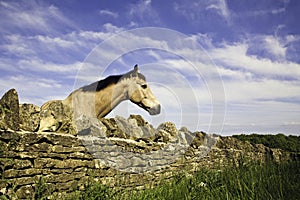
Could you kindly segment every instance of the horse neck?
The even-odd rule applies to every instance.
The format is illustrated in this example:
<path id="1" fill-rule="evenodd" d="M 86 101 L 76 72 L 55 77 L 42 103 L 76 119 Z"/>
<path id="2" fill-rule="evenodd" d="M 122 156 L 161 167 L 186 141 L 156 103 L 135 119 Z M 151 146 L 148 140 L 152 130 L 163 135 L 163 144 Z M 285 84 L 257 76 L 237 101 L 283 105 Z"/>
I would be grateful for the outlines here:
<path id="1" fill-rule="evenodd" d="M 96 104 L 95 104 L 97 112 L 97 117 L 100 118 L 105 116 L 110 112 L 120 103 L 125 100 L 128 100 L 128 82 L 127 80 L 123 80 L 121 81 L 110 85 L 103 89 L 96 92 Z"/>

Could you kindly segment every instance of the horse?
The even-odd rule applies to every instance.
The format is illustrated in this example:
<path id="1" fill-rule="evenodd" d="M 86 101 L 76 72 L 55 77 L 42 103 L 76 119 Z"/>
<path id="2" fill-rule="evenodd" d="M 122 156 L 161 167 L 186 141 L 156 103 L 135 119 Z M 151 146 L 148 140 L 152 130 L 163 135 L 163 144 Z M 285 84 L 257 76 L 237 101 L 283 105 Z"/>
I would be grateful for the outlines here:
<path id="1" fill-rule="evenodd" d="M 42 105 L 41 110 L 41 119 L 39 131 L 57 131 L 62 128 L 66 124 L 83 115 L 87 117 L 95 117 L 99 119 L 104 117 L 114 109 L 119 104 L 123 101 L 128 100 L 147 111 L 151 115 L 156 115 L 160 113 L 161 108 L 160 104 L 152 92 L 148 84 L 147 84 L 145 76 L 139 72 L 138 65 L 135 65 L 133 70 L 121 75 L 113 75 L 101 80 L 82 87 L 72 92 L 66 99 L 50 101 Z"/>

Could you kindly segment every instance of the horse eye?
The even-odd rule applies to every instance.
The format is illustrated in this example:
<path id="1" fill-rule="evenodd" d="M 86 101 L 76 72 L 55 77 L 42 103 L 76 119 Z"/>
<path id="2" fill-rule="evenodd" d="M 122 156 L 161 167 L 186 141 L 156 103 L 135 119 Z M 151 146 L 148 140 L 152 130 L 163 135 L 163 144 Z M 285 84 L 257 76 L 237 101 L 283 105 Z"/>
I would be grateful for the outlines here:
<path id="1" fill-rule="evenodd" d="M 148 88 L 147 87 L 147 86 L 148 85 L 144 84 L 140 86 L 144 89 Z"/>

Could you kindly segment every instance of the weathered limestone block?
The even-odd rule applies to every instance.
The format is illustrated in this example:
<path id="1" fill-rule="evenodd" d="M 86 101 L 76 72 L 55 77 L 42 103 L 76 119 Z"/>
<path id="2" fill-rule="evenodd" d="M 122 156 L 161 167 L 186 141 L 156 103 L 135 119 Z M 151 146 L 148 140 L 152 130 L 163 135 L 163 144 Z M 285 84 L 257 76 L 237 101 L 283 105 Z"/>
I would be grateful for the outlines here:
<path id="1" fill-rule="evenodd" d="M 31 176 L 38 175 L 42 174 L 43 170 L 41 169 L 30 168 L 28 169 L 19 170 L 13 169 L 9 169 L 5 171 L 4 171 L 2 176 L 5 178 L 15 178 L 27 176 Z"/>
<path id="2" fill-rule="evenodd" d="M 33 104 L 23 104 L 19 105 L 20 123 L 20 128 L 23 130 L 30 131 L 34 132 L 38 130 L 40 122 L 40 108 L 37 106 Z"/>
<path id="3" fill-rule="evenodd" d="M 51 144 L 56 145 L 61 145 L 65 147 L 82 146 L 82 144 L 80 140 L 78 140 L 78 138 L 74 136 L 69 134 L 57 133 L 46 133 L 44 134 L 38 134 L 40 135 L 46 140 L 50 142 Z M 37 135 L 36 133 L 35 135 Z"/>
<path id="4" fill-rule="evenodd" d="M 56 153 L 75 153 L 86 152 L 86 148 L 82 146 L 69 147 L 65 147 L 61 145 L 56 145 L 52 147 L 51 152 Z"/>
<path id="5" fill-rule="evenodd" d="M 106 134 L 107 128 L 101 121 L 96 118 L 89 118 L 83 115 L 82 115 L 76 119 L 75 120 L 76 129 L 78 130 L 78 135 L 83 136 L 87 135 L 89 136 L 93 136 L 102 138 L 106 137 Z"/>
<path id="6" fill-rule="evenodd" d="M 106 134 L 107 137 L 115 137 L 127 139 L 127 135 L 126 134 L 123 130 L 119 128 L 117 121 L 113 118 L 108 118 L 110 119 L 104 118 L 100 119 L 100 121 L 105 125 L 107 129 Z"/>
<path id="7" fill-rule="evenodd" d="M 24 160 L 18 159 L 14 159 L 13 162 L 13 168 L 16 169 L 20 169 L 18 170 L 23 169 L 34 167 L 33 166 L 30 160 Z"/>
<path id="8" fill-rule="evenodd" d="M 197 148 L 198 148 L 202 145 L 203 145 L 206 135 L 206 133 L 202 132 L 196 132 L 192 135 L 194 135 L 194 137 L 191 143 L 191 146 L 196 149 Z"/>
<path id="9" fill-rule="evenodd" d="M 130 115 L 130 116 L 127 120 L 129 124 L 131 124 L 135 126 L 137 126 L 141 129 L 141 133 L 142 133 L 140 138 L 136 138 L 138 139 L 141 139 L 147 142 L 152 141 L 156 138 L 156 129 L 154 129 L 152 125 L 147 122 L 139 115 Z"/>
<path id="10" fill-rule="evenodd" d="M 175 141 L 178 134 L 178 130 L 176 128 L 175 124 L 171 122 L 165 122 L 158 126 L 157 131 L 156 140 L 162 142 L 167 143 L 172 141 L 173 142 Z"/>
<path id="11" fill-rule="evenodd" d="M 62 169 L 74 169 L 80 167 L 86 167 L 93 168 L 94 166 L 94 164 L 92 160 L 80 160 L 70 159 L 62 160 L 50 158 L 38 158 L 34 160 L 34 167 L 37 169 L 51 168 Z"/>
<path id="12" fill-rule="evenodd" d="M 43 152 L 47 153 L 51 151 L 52 145 L 48 143 L 44 142 L 40 143 L 38 143 L 26 146 L 24 149 L 25 151 L 32 152 Z M 21 149 L 18 151 L 22 151 Z"/>
<path id="13" fill-rule="evenodd" d="M 75 152 L 68 154 L 67 158 L 76 159 L 89 160 L 93 159 L 92 155 L 91 154 L 87 152 L 87 150 L 84 152 Z"/>
<path id="14" fill-rule="evenodd" d="M 137 126 L 143 127 L 151 124 L 148 123 L 148 122 L 143 119 L 141 115 L 130 115 L 128 119 L 129 120 L 134 119 L 136 122 Z"/>
<path id="15" fill-rule="evenodd" d="M 131 115 L 128 119 L 122 118 L 124 117 L 116 116 L 115 118 L 105 119 L 100 119 L 100 120 L 106 127 L 106 136 L 109 137 L 128 139 L 134 140 L 138 141 L 139 140 L 149 141 L 154 139 L 156 131 L 151 125 L 144 121 L 142 117 L 138 115 Z"/>
<path id="16" fill-rule="evenodd" d="M 78 181 L 68 181 L 70 182 L 57 183 L 56 182 L 55 187 L 60 188 L 60 190 L 71 191 L 76 189 L 80 189 L 78 188 L 83 184 L 78 184 Z"/>
<path id="17" fill-rule="evenodd" d="M 174 123 L 170 122 L 167 122 L 163 123 L 160 125 L 159 126 L 157 129 L 159 130 L 163 130 L 167 132 L 173 137 L 177 135 L 178 133 L 178 131 Z"/>
<path id="18" fill-rule="evenodd" d="M 77 180 L 82 178 L 87 174 L 84 172 L 73 172 L 70 174 L 66 173 L 54 174 L 50 174 L 43 177 L 44 181 L 48 183 L 64 183 L 75 180 L 77 179 Z"/>
<path id="19" fill-rule="evenodd" d="M 34 192 L 34 187 L 31 185 L 24 185 L 26 186 L 22 186 L 16 191 L 15 195 L 17 196 L 17 199 L 27 199 L 33 196 Z"/>
<path id="20" fill-rule="evenodd" d="M 19 106 L 19 100 L 17 92 L 15 89 L 11 89 L 3 95 L 3 96 L 0 100 L 0 129 L 6 129 L 19 130 L 20 128 Z"/>
<path id="21" fill-rule="evenodd" d="M 77 135 L 77 131 L 74 125 L 73 118 L 73 112 L 70 107 L 67 106 L 62 103 L 62 101 L 58 100 L 53 100 L 55 101 L 50 101 L 44 104 L 41 108 L 40 115 L 40 120 L 41 118 L 40 124 L 39 131 L 44 132 L 57 132 L 68 133 L 72 135 Z"/>
<path id="22" fill-rule="evenodd" d="M 116 125 L 117 123 L 118 128 L 123 134 L 125 137 L 122 138 L 126 139 L 130 139 L 135 140 L 142 137 L 143 133 L 141 129 L 137 125 L 133 123 L 129 123 L 125 118 L 118 116 L 116 116 L 115 119 Z"/>
<path id="23" fill-rule="evenodd" d="M 20 138 L 20 134 L 17 133 L 13 131 L 4 131 L 0 130 L 0 140 L 9 141 L 7 142 L 12 141 L 18 141 Z"/>
<path id="24" fill-rule="evenodd" d="M 156 139 L 155 142 L 158 142 L 169 143 L 171 139 L 171 137 L 170 133 L 166 131 L 161 129 L 161 130 L 158 131 L 156 135 Z"/>
<path id="25" fill-rule="evenodd" d="M 22 186 L 26 185 L 35 184 L 39 179 L 39 175 L 31 177 L 24 177 L 12 179 L 9 181 L 10 183 L 16 186 Z"/>
<path id="26" fill-rule="evenodd" d="M 178 132 L 177 144 L 178 143 L 184 145 L 190 145 L 194 138 L 193 135 L 194 134 L 190 132 L 186 127 L 182 127 Z"/>

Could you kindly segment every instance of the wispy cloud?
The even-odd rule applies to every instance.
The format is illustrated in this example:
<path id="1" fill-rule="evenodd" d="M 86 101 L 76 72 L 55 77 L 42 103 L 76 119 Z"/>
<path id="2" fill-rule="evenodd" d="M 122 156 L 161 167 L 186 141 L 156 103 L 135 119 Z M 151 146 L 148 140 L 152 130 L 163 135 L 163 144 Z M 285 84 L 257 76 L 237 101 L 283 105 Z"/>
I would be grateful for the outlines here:
<path id="1" fill-rule="evenodd" d="M 146 24 L 153 24 L 160 25 L 161 23 L 161 21 L 159 15 L 156 10 L 152 7 L 152 1 L 150 0 L 139 0 L 138 2 L 130 5 L 128 9 L 128 15 L 130 19 L 131 19 L 133 23 L 141 25 Z"/>
<path id="2" fill-rule="evenodd" d="M 12 31 L 18 32 L 19 31 L 36 31 L 44 33 L 56 33 L 57 25 L 63 25 L 67 28 L 68 27 L 74 28 L 76 27 L 73 22 L 64 16 L 58 8 L 53 5 L 44 4 L 31 0 L 25 2 L 23 1 L 0 1 L 0 18 L 1 32 L 8 33 Z"/>
<path id="3" fill-rule="evenodd" d="M 99 13 L 100 15 L 109 16 L 114 18 L 118 18 L 119 14 L 116 12 L 111 11 L 107 9 L 103 9 L 105 10 L 100 10 Z"/>
<path id="4" fill-rule="evenodd" d="M 243 13 L 243 16 L 252 17 L 256 16 L 259 17 L 257 16 L 263 17 L 265 15 L 276 15 L 281 14 L 285 12 L 286 12 L 286 8 L 285 7 L 282 7 L 278 8 L 272 8 L 256 10 L 247 11 Z"/>
<path id="5" fill-rule="evenodd" d="M 213 49 L 208 52 L 211 54 L 213 60 L 218 64 L 227 68 L 229 68 L 252 73 L 255 75 L 273 79 L 279 78 L 286 79 L 299 80 L 300 74 L 299 68 L 299 64 L 293 62 L 285 61 L 287 60 L 282 61 L 274 60 L 267 57 L 260 57 L 252 54 L 248 54 L 249 47 L 252 44 L 244 43 L 236 43 L 231 45 L 229 44 L 224 44 L 223 47 Z M 272 48 L 271 50 L 274 51 L 273 47 L 266 47 L 268 48 Z"/>
<path id="6" fill-rule="evenodd" d="M 261 57 L 263 58 L 267 58 L 280 62 L 289 60 L 290 55 L 288 55 L 290 50 L 292 49 L 296 42 L 300 41 L 300 35 L 292 35 L 278 36 L 276 32 L 275 31 L 275 35 L 253 35 L 248 37 L 249 43 L 248 41 L 249 46 L 248 53 L 252 55 L 256 55 Z"/>
<path id="7" fill-rule="evenodd" d="M 231 15 L 226 0 L 213 0 L 203 1 L 200 0 L 196 1 L 192 1 L 194 2 L 187 1 L 183 1 L 175 2 L 174 5 L 174 10 L 194 22 L 196 22 L 200 20 L 205 20 L 207 17 L 206 13 L 210 11 L 215 12 L 226 21 L 230 22 Z"/>
<path id="8" fill-rule="evenodd" d="M 228 23 L 230 19 L 230 12 L 227 5 L 226 0 L 216 0 L 218 1 L 213 1 L 209 2 L 209 3 L 205 9 L 208 10 L 216 10 L 219 15 L 225 18 Z"/>
<path id="9" fill-rule="evenodd" d="M 63 99 L 67 97 L 68 93 L 71 93 L 72 85 L 65 84 L 62 81 L 49 78 L 42 77 L 36 76 L 31 76 L 27 75 L 15 75 L 7 77 L 2 77 L 0 80 L 0 90 L 1 94 L 12 88 L 16 88 L 19 94 L 20 103 L 33 103 L 40 106 L 47 101 L 54 99 Z"/>

